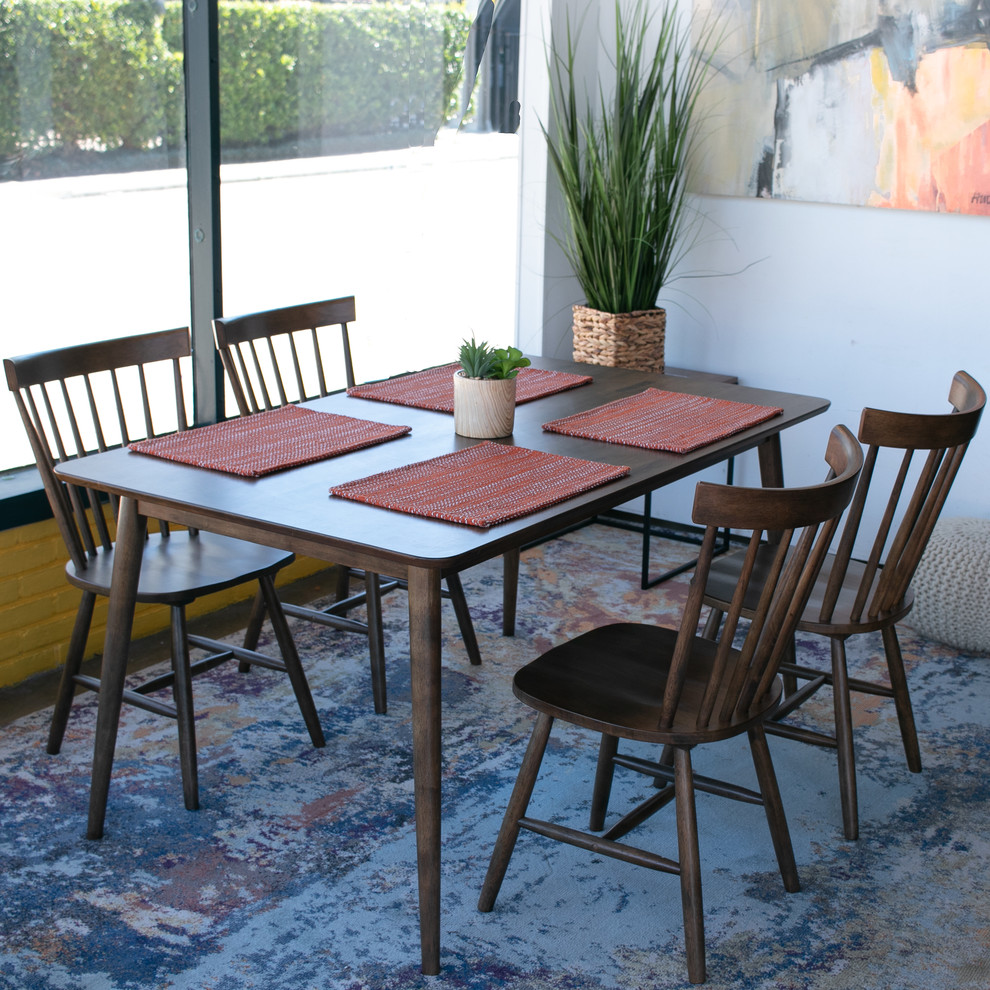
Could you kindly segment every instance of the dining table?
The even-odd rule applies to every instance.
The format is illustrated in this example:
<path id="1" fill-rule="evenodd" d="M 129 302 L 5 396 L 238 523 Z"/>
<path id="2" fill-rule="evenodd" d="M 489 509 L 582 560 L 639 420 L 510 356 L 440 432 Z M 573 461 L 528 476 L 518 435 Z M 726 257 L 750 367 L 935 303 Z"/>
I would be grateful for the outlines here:
<path id="1" fill-rule="evenodd" d="M 582 383 L 517 405 L 512 435 L 493 442 L 511 450 L 484 450 L 556 458 L 564 466 L 589 462 L 595 486 L 563 496 L 551 493 L 545 505 L 524 504 L 520 514 L 451 521 L 399 507 L 360 500 L 369 487 L 351 484 L 398 471 L 438 458 L 459 458 L 484 441 L 456 435 L 450 413 L 340 392 L 306 403 L 306 408 L 411 429 L 393 432 L 394 439 L 252 477 L 120 448 L 60 464 L 58 476 L 120 499 L 98 706 L 96 754 L 93 764 L 87 837 L 98 840 L 104 833 L 141 554 L 149 517 L 259 543 L 333 563 L 397 577 L 407 581 L 416 847 L 422 973 L 439 974 L 441 955 L 441 584 L 443 576 L 519 549 L 746 451 L 757 450 L 763 486 L 783 486 L 780 434 L 786 429 L 825 412 L 828 399 L 746 386 L 707 377 L 665 375 L 532 357 L 532 368 L 582 377 Z M 770 417 L 681 453 L 568 433 L 567 424 L 593 409 L 634 399 L 652 388 L 674 398 L 702 397 L 772 410 Z M 563 423 L 556 433 L 543 427 Z"/>

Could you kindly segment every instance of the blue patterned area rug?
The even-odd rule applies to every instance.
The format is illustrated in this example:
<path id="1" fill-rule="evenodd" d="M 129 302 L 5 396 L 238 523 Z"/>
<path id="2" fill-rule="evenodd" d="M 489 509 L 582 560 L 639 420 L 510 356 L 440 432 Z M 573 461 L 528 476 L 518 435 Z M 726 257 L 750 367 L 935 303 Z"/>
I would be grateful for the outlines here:
<path id="1" fill-rule="evenodd" d="M 646 592 L 639 591 L 637 536 L 595 525 L 524 554 L 517 637 L 500 638 L 500 568 L 495 562 L 464 574 L 484 658 L 481 668 L 469 667 L 451 614 L 445 614 L 442 976 L 419 975 L 405 595 L 388 598 L 389 713 L 372 713 L 366 643 L 352 635 L 295 626 L 329 741 L 322 751 L 311 747 L 286 683 L 268 671 L 240 675 L 230 664 L 196 682 L 202 809 L 191 814 L 182 807 L 173 724 L 134 710 L 124 710 L 104 840 L 83 840 L 96 696 L 86 695 L 74 712 L 61 756 L 44 751 L 47 711 L 19 720 L 0 735 L 0 987 L 110 990 L 399 990 L 412 987 L 582 990 L 686 987 L 678 880 L 523 833 L 494 911 L 482 916 L 475 907 L 490 851 L 531 724 L 531 714 L 510 693 L 513 670 L 556 642 L 594 625 L 629 619 L 675 624 L 687 586 L 683 578 Z M 856 703 L 862 838 L 852 843 L 842 838 L 834 754 L 778 738 L 770 740 L 803 884 L 800 893 L 784 894 L 761 808 L 698 795 L 710 987 L 793 990 L 987 990 L 990 985 L 990 661 L 924 641 L 905 628 L 902 635 L 921 739 L 924 772 L 907 772 L 891 703 L 861 698 Z M 583 826 L 598 743 L 578 730 L 556 728 L 532 808 Z M 698 772 L 753 780 L 746 746 L 733 741 L 696 755 Z M 644 845 L 676 855 L 670 808 L 636 833 Z M 619 770 L 611 810 L 646 793 L 647 779 Z M 851 644 L 857 669 L 881 667 L 880 639 Z M 690 558 L 691 547 L 661 542 L 654 565 Z M 808 717 L 828 721 L 827 696 Z M 826 658 L 827 644 L 811 641 L 802 646 Z"/>

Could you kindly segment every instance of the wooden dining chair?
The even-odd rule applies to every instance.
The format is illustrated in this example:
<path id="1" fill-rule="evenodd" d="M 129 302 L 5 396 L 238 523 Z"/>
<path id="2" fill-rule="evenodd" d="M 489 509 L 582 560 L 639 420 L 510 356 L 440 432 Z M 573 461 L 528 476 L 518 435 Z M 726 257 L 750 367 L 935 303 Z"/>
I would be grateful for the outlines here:
<path id="1" fill-rule="evenodd" d="M 834 427 L 825 454 L 830 476 L 822 485 L 793 489 L 752 489 L 701 482 L 696 489 L 692 519 L 706 529 L 679 631 L 635 622 L 598 627 L 554 648 L 518 671 L 512 684 L 515 695 L 539 714 L 497 839 L 479 901 L 480 911 L 492 910 L 521 828 L 592 852 L 679 876 L 689 979 L 696 984 L 706 979 L 701 873 L 694 795 L 696 789 L 764 807 L 785 890 L 799 890 L 799 879 L 763 724 L 783 692 L 777 670 L 843 511 L 851 499 L 863 453 L 849 429 Z M 588 831 L 527 816 L 527 810 L 555 718 L 602 734 Z M 723 635 L 717 643 L 697 635 L 704 589 L 722 527 L 752 531 Z M 693 747 L 747 733 L 760 789 L 755 791 L 729 782 L 693 775 L 691 757 Z M 603 829 L 615 765 L 635 770 L 663 784 L 601 835 L 592 834 Z M 674 800 L 678 853 L 676 860 L 619 841 L 625 834 Z M 774 546 L 774 565 L 762 589 L 759 606 L 750 623 L 740 625 L 741 603 L 767 532 L 780 532 L 783 540 Z M 620 738 L 659 744 L 662 749 L 659 763 L 619 752 Z"/>
<path id="2" fill-rule="evenodd" d="M 241 416 L 327 395 L 355 383 L 348 325 L 355 320 L 355 297 L 345 297 L 214 319 L 216 344 Z M 380 714 L 387 710 L 381 595 L 406 585 L 404 581 L 354 569 L 340 568 L 334 602 L 323 609 L 285 602 L 281 605 L 287 614 L 337 629 L 368 635 L 374 708 Z M 471 664 L 481 663 L 477 639 L 459 575 L 452 571 L 444 575 L 447 587 L 443 593 L 452 603 Z M 246 643 L 250 645 L 252 631 L 259 629 L 264 609 L 256 607 Z M 348 582 L 353 575 L 364 579 L 364 590 L 352 596 Z M 367 609 L 367 623 L 351 618 L 348 613 L 363 603 Z"/>
<path id="3" fill-rule="evenodd" d="M 827 671 L 798 661 L 793 651 L 781 667 L 788 693 L 766 731 L 796 740 L 837 749 L 844 836 L 850 840 L 858 838 L 858 811 L 851 692 L 894 699 L 909 770 L 921 772 L 920 751 L 896 624 L 910 612 L 914 598 L 909 586 L 987 401 L 982 387 L 966 372 L 955 374 L 949 393 L 950 413 L 929 415 L 864 409 L 858 437 L 867 448 L 864 468 L 836 550 L 829 555 L 796 629 L 830 638 L 832 664 Z M 848 637 L 880 631 L 890 683 L 876 682 L 848 675 L 845 644 Z M 719 559 L 711 569 L 704 602 L 712 606 L 705 635 L 712 636 L 728 606 L 743 558 L 732 553 Z M 828 733 L 783 721 L 826 684 L 833 688 L 834 730 Z M 769 566 L 770 549 L 757 562 L 758 576 Z M 862 559 L 855 555 L 859 543 L 864 551 Z M 756 599 L 745 604 L 751 610 Z"/>
<path id="4" fill-rule="evenodd" d="M 54 470 L 58 463 L 188 427 L 182 361 L 190 356 L 189 329 L 182 328 L 72 346 L 4 360 L 5 374 L 27 433 L 53 514 L 68 551 L 67 580 L 82 592 L 50 725 L 48 753 L 59 753 L 77 687 L 99 692 L 100 679 L 80 672 L 96 598 L 109 596 L 114 557 L 114 535 L 117 500 L 105 501 L 94 491 L 61 482 Z M 287 673 L 313 745 L 323 747 L 324 736 L 306 678 L 274 588 L 274 574 L 293 559 L 292 554 L 209 533 L 172 529 L 163 521 L 145 543 L 136 601 L 169 606 L 171 621 L 171 671 L 124 691 L 124 700 L 144 710 L 177 720 L 184 804 L 191 810 L 198 808 L 198 778 L 191 677 L 230 659 Z M 186 607 L 201 596 L 256 580 L 267 606 L 281 655 L 277 658 L 192 633 L 187 630 Z M 207 651 L 208 655 L 191 663 L 190 647 Z M 172 701 L 156 695 L 171 687 Z M 97 740 L 96 745 L 114 747 L 114 740 Z"/>

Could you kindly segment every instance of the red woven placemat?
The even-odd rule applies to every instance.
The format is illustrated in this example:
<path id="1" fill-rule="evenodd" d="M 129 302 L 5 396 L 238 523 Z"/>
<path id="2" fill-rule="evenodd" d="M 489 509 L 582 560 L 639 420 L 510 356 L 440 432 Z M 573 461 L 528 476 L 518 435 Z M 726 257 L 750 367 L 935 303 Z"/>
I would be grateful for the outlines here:
<path id="1" fill-rule="evenodd" d="M 628 474 L 629 467 L 610 465 L 485 441 L 468 448 L 330 488 L 333 495 L 403 512 L 486 528 L 536 511 Z"/>
<path id="2" fill-rule="evenodd" d="M 390 425 L 288 405 L 280 408 L 224 421 L 211 425 L 135 442 L 128 446 L 131 450 L 199 467 L 250 477 L 259 477 L 288 467 L 302 465 L 394 439 L 410 432 L 411 427 Z"/>
<path id="3" fill-rule="evenodd" d="M 419 372 L 348 388 L 347 393 L 351 396 L 451 413 L 453 412 L 453 375 L 461 366 L 455 363 Z M 592 382 L 591 376 L 534 368 L 522 368 L 517 375 L 516 398 L 517 405 Z"/>
<path id="4" fill-rule="evenodd" d="M 684 453 L 717 441 L 783 413 L 780 408 L 648 388 L 642 392 L 569 417 L 543 424 L 543 430 L 596 440 L 676 453 Z"/>

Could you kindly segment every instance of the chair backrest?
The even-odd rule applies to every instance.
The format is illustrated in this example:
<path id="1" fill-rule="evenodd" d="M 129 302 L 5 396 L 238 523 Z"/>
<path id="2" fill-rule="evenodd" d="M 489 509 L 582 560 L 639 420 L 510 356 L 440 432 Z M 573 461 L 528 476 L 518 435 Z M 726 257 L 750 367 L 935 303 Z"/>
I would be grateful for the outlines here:
<path id="1" fill-rule="evenodd" d="M 860 576 L 848 618 L 855 622 L 879 616 L 901 606 L 968 446 L 976 431 L 987 398 L 983 389 L 969 374 L 959 371 L 953 378 L 948 399 L 953 411 L 942 414 L 911 414 L 867 408 L 862 413 L 858 439 L 867 446 L 865 462 L 829 575 L 820 616 L 821 621 L 830 622 L 847 578 L 867 503 L 881 518 Z M 891 462 L 889 469 L 895 480 L 889 489 L 880 483 L 877 467 L 882 462 Z M 921 454 L 912 471 L 914 455 Z"/>
<path id="2" fill-rule="evenodd" d="M 285 307 L 238 316 L 216 318 L 213 322 L 217 347 L 241 415 L 330 394 L 342 372 L 348 388 L 355 383 L 347 325 L 355 319 L 355 301 L 353 296 Z M 328 343 L 321 331 L 339 327 L 339 351 Z M 342 355 L 334 364 L 331 357 L 335 353 Z"/>
<path id="3" fill-rule="evenodd" d="M 748 488 L 700 482 L 696 489 L 692 519 L 706 528 L 679 633 L 664 695 L 660 729 L 669 728 L 678 712 L 690 659 L 697 648 L 697 631 L 705 591 L 719 533 L 725 527 L 750 533 L 737 586 L 728 609 L 701 699 L 693 698 L 697 728 L 710 728 L 733 721 L 759 709 L 773 687 L 777 673 L 838 526 L 839 519 L 850 502 L 863 461 L 862 448 L 847 427 L 839 425 L 831 430 L 825 458 L 830 470 L 823 484 L 801 488 Z M 760 588 L 758 603 L 748 624 L 740 627 L 750 586 Z M 756 564 L 766 562 L 767 534 L 780 535 L 768 567 Z M 742 643 L 734 643 L 738 631 Z"/>
<path id="4" fill-rule="evenodd" d="M 113 546 L 106 502 L 94 491 L 63 483 L 53 472 L 58 463 L 146 438 L 187 428 L 189 418 L 180 362 L 191 354 L 188 327 L 105 341 L 82 344 L 3 360 L 7 383 L 15 398 L 55 518 L 75 566 L 83 571 L 88 558 Z M 110 512 L 116 512 L 116 500 L 110 500 Z"/>

